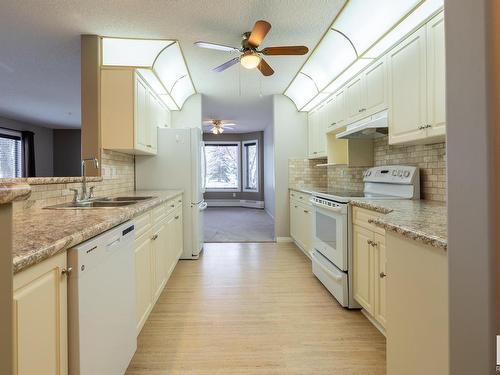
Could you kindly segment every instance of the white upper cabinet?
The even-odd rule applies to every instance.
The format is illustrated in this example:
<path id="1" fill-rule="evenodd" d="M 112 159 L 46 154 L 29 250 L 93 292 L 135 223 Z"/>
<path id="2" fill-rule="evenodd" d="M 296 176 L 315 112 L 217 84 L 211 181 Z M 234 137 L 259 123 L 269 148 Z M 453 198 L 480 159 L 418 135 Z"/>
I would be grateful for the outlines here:
<path id="1" fill-rule="evenodd" d="M 389 107 L 390 109 L 389 120 L 390 127 L 389 132 L 389 143 L 402 143 L 426 138 L 426 132 L 424 128 L 426 122 L 426 35 L 425 28 L 421 28 L 405 40 L 390 52 L 388 56 L 389 76 Z"/>
<path id="2" fill-rule="evenodd" d="M 389 106 L 390 110 L 389 121 L 389 143 L 393 144 L 404 143 L 427 143 L 442 140 L 445 134 L 446 121 L 445 108 L 445 63 L 444 22 L 443 13 L 440 13 L 394 48 L 388 55 L 389 77 Z"/>
<path id="3" fill-rule="evenodd" d="M 372 64 L 347 84 L 345 91 L 346 91 L 347 124 L 350 124 L 387 108 L 387 87 L 386 61 L 385 56 Z"/>
<path id="4" fill-rule="evenodd" d="M 364 117 L 362 113 L 366 111 L 365 104 L 365 96 L 364 81 L 362 75 L 359 75 L 346 85 L 346 91 L 347 117 L 348 124 L 354 122 L 362 116 Z"/>
<path id="5" fill-rule="evenodd" d="M 365 91 L 365 102 L 362 108 L 365 109 L 366 115 L 370 115 L 378 112 L 387 109 L 387 88 L 386 59 L 385 56 L 377 61 L 365 70 L 362 74 L 365 83 L 364 87 Z"/>
<path id="6" fill-rule="evenodd" d="M 332 112 L 332 121 L 330 125 L 330 129 L 336 129 L 345 125 L 346 119 L 345 93 L 345 89 L 341 89 L 334 94 L 334 98 Z"/>
<path id="7" fill-rule="evenodd" d="M 157 128 L 169 126 L 170 114 L 167 108 L 138 72 L 131 68 L 101 68 L 101 122 L 102 148 L 135 154 L 153 155 L 157 153 Z"/>
<path id="8" fill-rule="evenodd" d="M 429 137 L 442 136 L 446 134 L 446 111 L 445 107 L 446 95 L 446 88 L 445 71 L 446 67 L 445 58 L 445 43 L 444 14 L 440 13 L 427 24 L 427 74 L 428 78 L 427 83 L 427 123 L 431 126 L 427 131 Z"/>
<path id="9" fill-rule="evenodd" d="M 309 158 L 321 158 L 326 157 L 326 136 L 328 116 L 327 106 L 323 106 L 318 109 L 308 114 L 308 154 Z"/>

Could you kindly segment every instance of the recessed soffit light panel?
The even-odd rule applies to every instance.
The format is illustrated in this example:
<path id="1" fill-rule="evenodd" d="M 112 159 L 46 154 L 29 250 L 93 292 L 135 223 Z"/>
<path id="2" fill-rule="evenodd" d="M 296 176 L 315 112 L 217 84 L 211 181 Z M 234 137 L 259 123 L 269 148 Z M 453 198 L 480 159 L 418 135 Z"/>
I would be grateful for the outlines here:
<path id="1" fill-rule="evenodd" d="M 114 38 L 102 37 L 102 66 L 125 66 L 138 68 L 141 75 L 170 110 L 177 110 L 181 108 L 187 98 L 196 92 L 193 84 L 178 42 L 174 40 L 157 40 Z"/>
<path id="2" fill-rule="evenodd" d="M 349 0 L 330 28 L 284 93 L 292 99 L 299 110 L 312 109 L 309 103 L 313 100 L 317 104 L 316 96 L 322 91 L 331 93 L 367 66 L 370 62 L 379 57 L 403 37 L 424 21 L 443 7 L 443 0 Z M 312 96 L 310 90 L 301 91 L 296 88 L 303 85 L 294 82 L 303 81 L 302 72 L 313 79 L 318 91 Z M 337 78 L 343 82 L 336 82 Z"/>
<path id="3" fill-rule="evenodd" d="M 145 67 L 152 67 L 154 61 L 160 52 L 169 45 L 175 42 L 171 40 L 152 40 L 138 39 L 116 38 L 102 37 L 102 64 L 106 66 L 122 66 Z"/>

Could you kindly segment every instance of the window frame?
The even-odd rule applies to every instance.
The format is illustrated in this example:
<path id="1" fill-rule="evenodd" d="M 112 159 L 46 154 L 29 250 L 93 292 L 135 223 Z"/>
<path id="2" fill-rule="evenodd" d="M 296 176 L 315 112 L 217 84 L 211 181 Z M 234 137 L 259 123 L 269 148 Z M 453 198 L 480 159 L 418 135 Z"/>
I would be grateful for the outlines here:
<path id="1" fill-rule="evenodd" d="M 24 160 L 24 155 L 23 136 L 21 131 L 6 128 L 0 127 L 0 138 L 3 138 L 18 141 L 20 142 L 20 154 L 21 154 L 19 162 L 20 171 L 20 175 L 19 176 L 11 177 L 6 177 L 9 178 L 20 178 L 24 177 L 24 170 L 23 166 Z"/>
<path id="2" fill-rule="evenodd" d="M 205 173 L 206 173 L 205 178 L 205 191 L 208 192 L 241 192 L 241 169 L 242 165 L 241 160 L 241 141 L 204 141 L 205 149 L 205 159 L 208 165 L 208 160 L 206 154 L 206 147 L 212 145 L 237 145 L 237 185 L 239 185 L 235 188 L 209 188 L 207 184 L 208 170 L 207 166 Z"/>
<path id="3" fill-rule="evenodd" d="M 241 146 L 242 154 L 242 170 L 243 174 L 242 189 L 243 192 L 249 192 L 260 193 L 260 148 L 258 139 L 254 140 L 250 140 L 242 141 L 242 148 Z M 245 145 L 249 144 L 256 144 L 256 156 L 257 178 L 256 189 L 247 188 L 248 184 L 248 167 L 247 152 L 245 146 Z"/>

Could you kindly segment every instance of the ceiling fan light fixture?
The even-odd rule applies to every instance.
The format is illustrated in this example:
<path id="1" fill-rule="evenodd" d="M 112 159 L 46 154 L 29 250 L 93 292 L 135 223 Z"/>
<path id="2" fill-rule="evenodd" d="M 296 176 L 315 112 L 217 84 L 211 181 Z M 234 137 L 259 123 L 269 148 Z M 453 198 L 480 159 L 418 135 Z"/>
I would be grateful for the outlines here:
<path id="1" fill-rule="evenodd" d="M 248 69 L 253 69 L 257 67 L 260 63 L 261 61 L 261 57 L 255 52 L 248 52 L 244 53 L 240 60 L 241 65 L 245 68 Z"/>
<path id="2" fill-rule="evenodd" d="M 211 131 L 213 135 L 214 134 L 215 135 L 219 134 L 217 128 L 215 127 L 213 127 Z"/>

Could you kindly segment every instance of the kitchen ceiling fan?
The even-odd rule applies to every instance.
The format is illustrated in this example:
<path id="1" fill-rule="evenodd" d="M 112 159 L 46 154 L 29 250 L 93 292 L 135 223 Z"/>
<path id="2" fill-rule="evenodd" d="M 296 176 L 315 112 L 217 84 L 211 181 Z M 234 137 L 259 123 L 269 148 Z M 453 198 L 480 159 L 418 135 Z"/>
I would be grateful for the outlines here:
<path id="1" fill-rule="evenodd" d="M 212 128 L 210 130 L 213 134 L 218 135 L 223 133 L 225 129 L 235 129 L 232 127 L 237 125 L 236 124 L 232 122 L 217 119 L 214 119 L 210 120 L 206 120 L 202 122 L 208 125 L 204 125 Z"/>
<path id="2" fill-rule="evenodd" d="M 242 40 L 240 48 L 214 43 L 200 41 L 193 43 L 198 47 L 228 52 L 238 52 L 240 55 L 212 69 L 214 71 L 221 72 L 240 62 L 242 66 L 248 69 L 257 68 L 265 77 L 274 74 L 274 71 L 268 63 L 263 59 L 261 55 L 268 55 L 272 56 L 279 55 L 304 55 L 308 53 L 308 48 L 305 46 L 285 46 L 267 47 L 261 50 L 258 49 L 271 28 L 271 24 L 263 20 L 258 20 L 255 24 L 251 32 L 246 32 L 242 34 Z"/>

